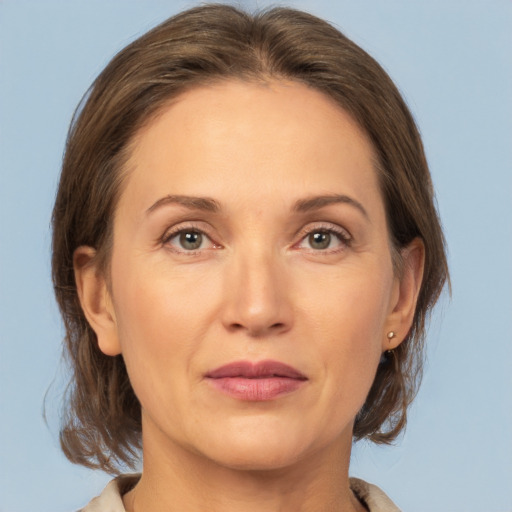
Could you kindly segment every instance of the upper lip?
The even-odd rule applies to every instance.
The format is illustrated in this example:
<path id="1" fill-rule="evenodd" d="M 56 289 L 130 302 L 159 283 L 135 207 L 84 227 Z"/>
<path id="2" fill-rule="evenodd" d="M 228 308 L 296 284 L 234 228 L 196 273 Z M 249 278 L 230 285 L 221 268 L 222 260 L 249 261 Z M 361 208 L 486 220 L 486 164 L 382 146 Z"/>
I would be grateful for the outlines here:
<path id="1" fill-rule="evenodd" d="M 239 377 L 244 378 L 270 378 L 274 377 L 289 378 L 301 380 L 305 380 L 308 378 L 296 369 L 286 364 L 277 361 L 269 360 L 256 362 L 246 361 L 236 361 L 217 368 L 207 373 L 205 377 L 214 379 Z"/>

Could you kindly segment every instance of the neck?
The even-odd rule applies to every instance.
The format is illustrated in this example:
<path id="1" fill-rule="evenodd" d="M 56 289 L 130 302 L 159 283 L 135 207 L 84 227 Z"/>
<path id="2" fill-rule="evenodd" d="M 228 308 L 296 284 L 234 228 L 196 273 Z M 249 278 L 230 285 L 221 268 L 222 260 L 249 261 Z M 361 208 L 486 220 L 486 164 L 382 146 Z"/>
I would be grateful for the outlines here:
<path id="1" fill-rule="evenodd" d="M 143 439 L 144 453 L 144 464 L 141 478 L 137 486 L 123 498 L 127 512 L 195 512 L 205 510 L 213 512 L 251 512 L 264 510 L 268 512 L 318 512 L 322 511 L 337 512 L 357 512 L 365 510 L 350 490 L 348 476 L 351 442 L 351 434 L 348 440 L 341 439 L 332 445 L 286 467 L 261 470 L 232 468 L 223 466 L 203 456 L 176 444 L 169 445 L 169 440 Z"/>

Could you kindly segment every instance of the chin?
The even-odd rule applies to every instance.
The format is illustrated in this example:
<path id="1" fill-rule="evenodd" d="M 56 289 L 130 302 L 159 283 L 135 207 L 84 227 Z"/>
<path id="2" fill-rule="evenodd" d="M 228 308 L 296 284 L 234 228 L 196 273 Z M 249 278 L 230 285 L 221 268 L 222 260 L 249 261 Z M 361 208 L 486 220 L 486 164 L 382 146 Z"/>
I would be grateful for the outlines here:
<path id="1" fill-rule="evenodd" d="M 230 429 L 218 436 L 209 436 L 208 444 L 203 446 L 204 450 L 199 450 L 208 458 L 225 467 L 239 470 L 256 471 L 268 471 L 282 469 L 293 465 L 307 456 L 314 451 L 313 442 L 307 432 L 301 431 L 294 432 L 289 428 L 269 428 L 271 425 L 260 425 L 234 431 Z"/>
<path id="2" fill-rule="evenodd" d="M 304 457 L 302 450 L 291 447 L 285 450 L 283 446 L 266 445 L 264 446 L 260 445 L 256 446 L 226 446 L 223 452 L 218 454 L 211 454 L 210 457 L 218 464 L 227 468 L 244 471 L 274 471 L 283 469 L 292 466 Z"/>

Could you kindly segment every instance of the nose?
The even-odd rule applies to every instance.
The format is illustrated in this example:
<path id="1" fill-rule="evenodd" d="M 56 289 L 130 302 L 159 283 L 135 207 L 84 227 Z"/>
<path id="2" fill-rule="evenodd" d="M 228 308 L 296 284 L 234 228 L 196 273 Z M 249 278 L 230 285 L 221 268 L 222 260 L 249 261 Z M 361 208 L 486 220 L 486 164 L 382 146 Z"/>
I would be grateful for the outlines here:
<path id="1" fill-rule="evenodd" d="M 282 264 L 277 256 L 271 254 L 241 255 L 230 262 L 229 270 L 226 274 L 225 289 L 225 298 L 222 316 L 224 327 L 230 331 L 241 331 L 252 337 L 265 337 L 284 333 L 291 328 L 293 321 L 293 310 L 290 298 L 290 291 L 287 281 L 287 276 Z"/>

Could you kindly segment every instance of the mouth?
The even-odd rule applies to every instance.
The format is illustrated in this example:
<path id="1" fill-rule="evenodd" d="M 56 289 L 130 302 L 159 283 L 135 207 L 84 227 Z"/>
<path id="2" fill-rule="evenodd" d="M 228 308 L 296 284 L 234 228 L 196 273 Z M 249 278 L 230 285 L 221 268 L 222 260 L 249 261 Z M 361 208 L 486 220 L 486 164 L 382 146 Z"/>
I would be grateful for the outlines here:
<path id="1" fill-rule="evenodd" d="M 220 367 L 207 373 L 204 378 L 217 390 L 234 398 L 249 401 L 265 401 L 274 399 L 297 390 L 308 380 L 306 376 L 296 369 L 283 363 L 268 360 L 254 363 L 249 361 L 238 361 Z"/>

